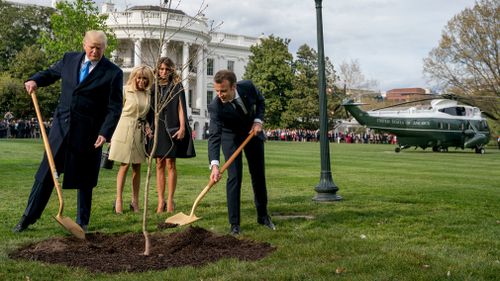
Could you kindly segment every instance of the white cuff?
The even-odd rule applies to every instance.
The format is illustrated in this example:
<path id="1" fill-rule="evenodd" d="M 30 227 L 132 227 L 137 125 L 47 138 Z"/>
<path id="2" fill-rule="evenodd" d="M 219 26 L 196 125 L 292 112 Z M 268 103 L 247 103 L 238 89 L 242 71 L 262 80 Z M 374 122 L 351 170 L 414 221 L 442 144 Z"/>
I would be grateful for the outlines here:
<path id="1" fill-rule="evenodd" d="M 254 123 L 258 123 L 263 124 L 263 121 L 261 119 L 255 118 L 254 121 Z"/>
<path id="2" fill-rule="evenodd" d="M 210 164 L 209 169 L 211 170 L 213 165 L 215 165 L 219 167 L 220 162 L 218 161 L 220 160 L 212 160 Z"/>

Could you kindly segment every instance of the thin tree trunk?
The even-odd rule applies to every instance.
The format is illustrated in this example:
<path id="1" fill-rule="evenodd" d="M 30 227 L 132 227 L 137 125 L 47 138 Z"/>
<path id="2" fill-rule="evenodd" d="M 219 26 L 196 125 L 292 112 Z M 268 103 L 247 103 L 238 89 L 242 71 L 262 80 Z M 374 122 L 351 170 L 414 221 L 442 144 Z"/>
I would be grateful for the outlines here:
<path id="1" fill-rule="evenodd" d="M 147 230 L 148 204 L 149 192 L 150 186 L 151 170 L 153 159 L 153 155 L 155 154 L 157 146 L 157 141 L 158 135 L 157 131 L 159 120 L 159 114 L 155 111 L 154 120 L 154 124 L 155 122 L 154 128 L 155 128 L 153 140 L 153 145 L 152 149 L 148 158 L 148 166 L 145 185 L 144 194 L 144 202 L 143 221 L 142 228 L 145 241 L 145 246 L 144 255 L 147 256 L 150 254 L 150 243 L 149 234 Z M 157 95 L 155 94 L 155 100 Z"/>

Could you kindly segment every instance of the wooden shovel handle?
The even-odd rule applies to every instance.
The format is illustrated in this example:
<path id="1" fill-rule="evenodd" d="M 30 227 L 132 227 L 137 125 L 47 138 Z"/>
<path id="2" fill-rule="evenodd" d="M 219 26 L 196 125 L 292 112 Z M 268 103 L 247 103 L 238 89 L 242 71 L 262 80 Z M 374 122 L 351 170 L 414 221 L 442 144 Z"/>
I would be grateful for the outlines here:
<path id="1" fill-rule="evenodd" d="M 256 132 L 255 131 L 251 131 L 249 135 L 247 137 L 243 142 L 235 151 L 225 163 L 220 170 L 220 174 L 222 174 L 232 163 L 235 159 L 240 154 L 243 149 L 248 143 L 256 134 Z M 192 217 L 194 214 L 195 209 L 196 209 L 198 204 L 205 195 L 211 188 L 211 187 L 215 185 L 216 182 L 211 179 L 210 180 L 208 184 L 197 197 L 193 205 L 190 215 Z"/>
<path id="2" fill-rule="evenodd" d="M 220 170 L 220 174 L 222 174 L 232 163 L 235 159 L 240 154 L 243 149 L 248 143 L 256 134 L 256 132 L 252 131 L 251 131 L 249 135 L 247 137 L 243 142 L 235 151 L 225 163 Z"/>
<path id="3" fill-rule="evenodd" d="M 38 102 L 35 91 L 32 91 L 30 94 L 34 105 L 42 137 L 46 153 L 50 168 L 52 176 L 59 200 L 59 209 L 57 217 L 62 217 L 63 207 L 64 207 L 61 188 L 59 184 L 57 171 L 51 148 L 49 144 L 48 137 L 46 132 Z"/>

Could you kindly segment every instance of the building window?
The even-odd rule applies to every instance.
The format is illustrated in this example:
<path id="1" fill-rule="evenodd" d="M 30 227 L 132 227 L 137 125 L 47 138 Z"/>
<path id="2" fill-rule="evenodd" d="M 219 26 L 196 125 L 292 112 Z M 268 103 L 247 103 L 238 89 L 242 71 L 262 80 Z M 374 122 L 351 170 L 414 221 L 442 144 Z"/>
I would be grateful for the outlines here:
<path id="1" fill-rule="evenodd" d="M 207 91 L 207 105 L 210 104 L 213 98 L 213 91 Z"/>
<path id="2" fill-rule="evenodd" d="M 228 60 L 227 65 L 227 69 L 234 72 L 234 61 Z"/>
<path id="3" fill-rule="evenodd" d="M 213 75 L 214 67 L 214 60 L 211 58 L 207 58 L 207 75 Z"/>

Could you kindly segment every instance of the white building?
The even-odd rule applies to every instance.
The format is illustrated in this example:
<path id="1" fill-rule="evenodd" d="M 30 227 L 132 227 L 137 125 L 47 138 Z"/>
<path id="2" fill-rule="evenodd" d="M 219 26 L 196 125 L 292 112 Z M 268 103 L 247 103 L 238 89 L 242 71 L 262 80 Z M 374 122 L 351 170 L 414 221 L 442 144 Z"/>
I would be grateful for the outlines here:
<path id="1" fill-rule="evenodd" d="M 203 16 L 192 17 L 179 10 L 168 9 L 157 6 L 135 6 L 119 12 L 110 1 L 106 1 L 102 6 L 101 12 L 108 15 L 107 25 L 113 30 L 118 40 L 117 50 L 113 53 L 112 58 L 124 71 L 124 80 L 126 81 L 133 67 L 144 64 L 154 67 L 158 56 L 168 56 L 176 63 L 177 69 L 181 75 L 186 94 L 188 109 L 189 122 L 198 140 L 203 137 L 209 122 L 207 105 L 214 96 L 213 85 L 213 76 L 219 69 L 229 69 L 234 71 L 239 79 L 243 76 L 250 53 L 250 46 L 258 43 L 260 38 L 211 31 L 208 19 Z"/>

